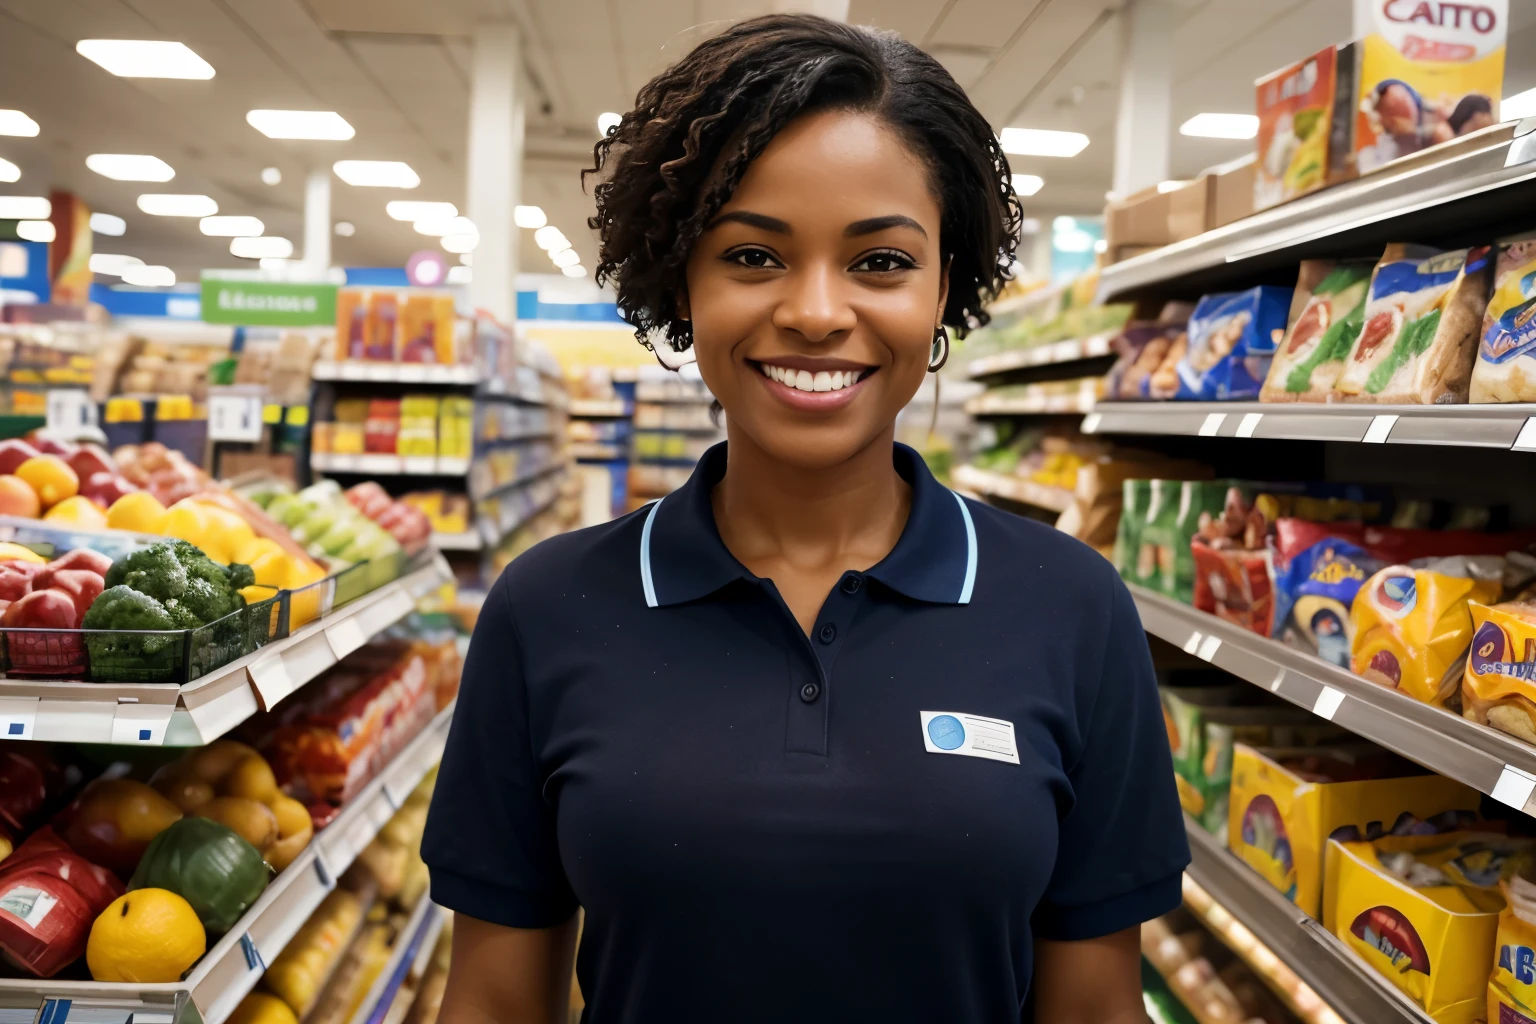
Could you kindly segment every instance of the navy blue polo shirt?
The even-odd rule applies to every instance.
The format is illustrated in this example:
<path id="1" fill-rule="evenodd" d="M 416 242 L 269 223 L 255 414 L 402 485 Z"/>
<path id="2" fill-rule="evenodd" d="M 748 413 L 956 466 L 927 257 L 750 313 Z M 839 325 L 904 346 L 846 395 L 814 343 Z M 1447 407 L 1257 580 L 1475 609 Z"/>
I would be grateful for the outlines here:
<path id="1" fill-rule="evenodd" d="M 435 902 L 478 919 L 520 928 L 548 927 L 586 910 L 577 970 L 590 1022 L 1018 1022 L 1038 939 L 1075 940 L 1115 933 L 1176 907 L 1188 854 L 1148 647 L 1131 598 L 1109 562 L 1054 529 L 963 499 L 936 482 L 913 450 L 895 446 L 895 466 L 912 487 L 911 513 L 897 546 L 874 568 L 844 573 L 806 636 L 769 580 L 755 577 L 721 543 L 709 497 L 726 464 L 724 444 L 710 449 L 684 488 L 616 522 L 549 539 L 518 558 L 493 586 L 477 623 L 423 844 Z"/>

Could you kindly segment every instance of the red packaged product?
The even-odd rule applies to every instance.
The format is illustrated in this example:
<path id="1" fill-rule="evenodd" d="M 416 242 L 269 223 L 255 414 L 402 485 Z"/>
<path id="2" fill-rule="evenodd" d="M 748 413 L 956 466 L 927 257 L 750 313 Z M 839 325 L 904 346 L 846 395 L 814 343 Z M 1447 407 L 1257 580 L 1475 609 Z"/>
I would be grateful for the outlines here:
<path id="1" fill-rule="evenodd" d="M 63 768 L 43 749 L 21 749 L 3 746 L 0 750 L 0 835 L 16 843 L 42 818 L 48 807 L 76 780 L 77 772 Z"/>
<path id="2" fill-rule="evenodd" d="M 43 827 L 0 865 L 0 949 L 28 972 L 47 979 L 84 954 L 91 927 L 96 917 L 125 890 L 112 873 L 76 854 L 47 827 Z"/>
<path id="3" fill-rule="evenodd" d="M 1273 602 L 1267 545 L 1276 523 L 1280 503 L 1270 494 L 1259 494 L 1250 504 L 1240 488 L 1234 487 L 1229 490 L 1221 516 L 1202 513 L 1190 548 L 1195 568 L 1193 606 L 1266 637 L 1271 633 Z"/>

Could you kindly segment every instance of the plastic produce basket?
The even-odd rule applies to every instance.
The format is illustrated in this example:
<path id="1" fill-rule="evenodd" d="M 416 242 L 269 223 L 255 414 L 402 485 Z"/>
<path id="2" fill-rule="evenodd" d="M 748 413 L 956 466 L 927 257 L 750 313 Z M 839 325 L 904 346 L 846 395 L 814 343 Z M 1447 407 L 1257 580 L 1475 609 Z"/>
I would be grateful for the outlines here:
<path id="1" fill-rule="evenodd" d="M 96 682 L 185 684 L 252 652 L 287 632 L 288 592 L 272 590 L 272 594 L 218 620 L 193 629 L 165 631 L 58 629 L 0 627 L 0 666 L 9 677 L 81 678 Z"/>

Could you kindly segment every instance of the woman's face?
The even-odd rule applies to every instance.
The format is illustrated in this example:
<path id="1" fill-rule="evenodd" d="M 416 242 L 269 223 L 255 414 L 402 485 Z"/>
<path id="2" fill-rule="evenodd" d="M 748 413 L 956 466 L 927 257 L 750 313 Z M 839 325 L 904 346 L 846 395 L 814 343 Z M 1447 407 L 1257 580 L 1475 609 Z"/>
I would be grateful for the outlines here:
<path id="1" fill-rule="evenodd" d="M 947 271 L 940 261 L 940 213 L 925 166 L 894 130 L 863 113 L 830 111 L 804 116 L 781 131 L 746 171 L 734 193 L 700 237 L 688 259 L 683 315 L 691 320 L 699 370 L 725 411 L 732 432 L 740 431 L 777 460 L 811 469 L 838 465 L 884 436 L 923 381 L 947 288 Z"/>

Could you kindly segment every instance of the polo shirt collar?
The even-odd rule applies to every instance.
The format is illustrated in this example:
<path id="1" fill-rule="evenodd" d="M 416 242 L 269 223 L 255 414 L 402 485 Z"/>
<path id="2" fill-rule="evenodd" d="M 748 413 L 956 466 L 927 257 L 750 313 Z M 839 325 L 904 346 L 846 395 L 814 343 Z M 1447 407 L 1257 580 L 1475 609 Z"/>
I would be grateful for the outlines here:
<path id="1" fill-rule="evenodd" d="M 650 506 L 643 525 L 640 547 L 640 573 L 646 604 L 651 607 L 668 606 L 702 598 L 739 579 L 756 579 L 728 550 L 721 539 L 713 515 L 711 491 L 726 472 L 727 445 L 721 442 L 706 451 L 685 485 Z M 894 549 L 865 575 L 910 598 L 930 603 L 967 604 L 971 600 L 977 561 L 975 526 L 963 499 L 936 481 L 917 452 L 898 442 L 892 451 L 895 468 L 912 488 L 912 504 L 907 523 Z"/>

